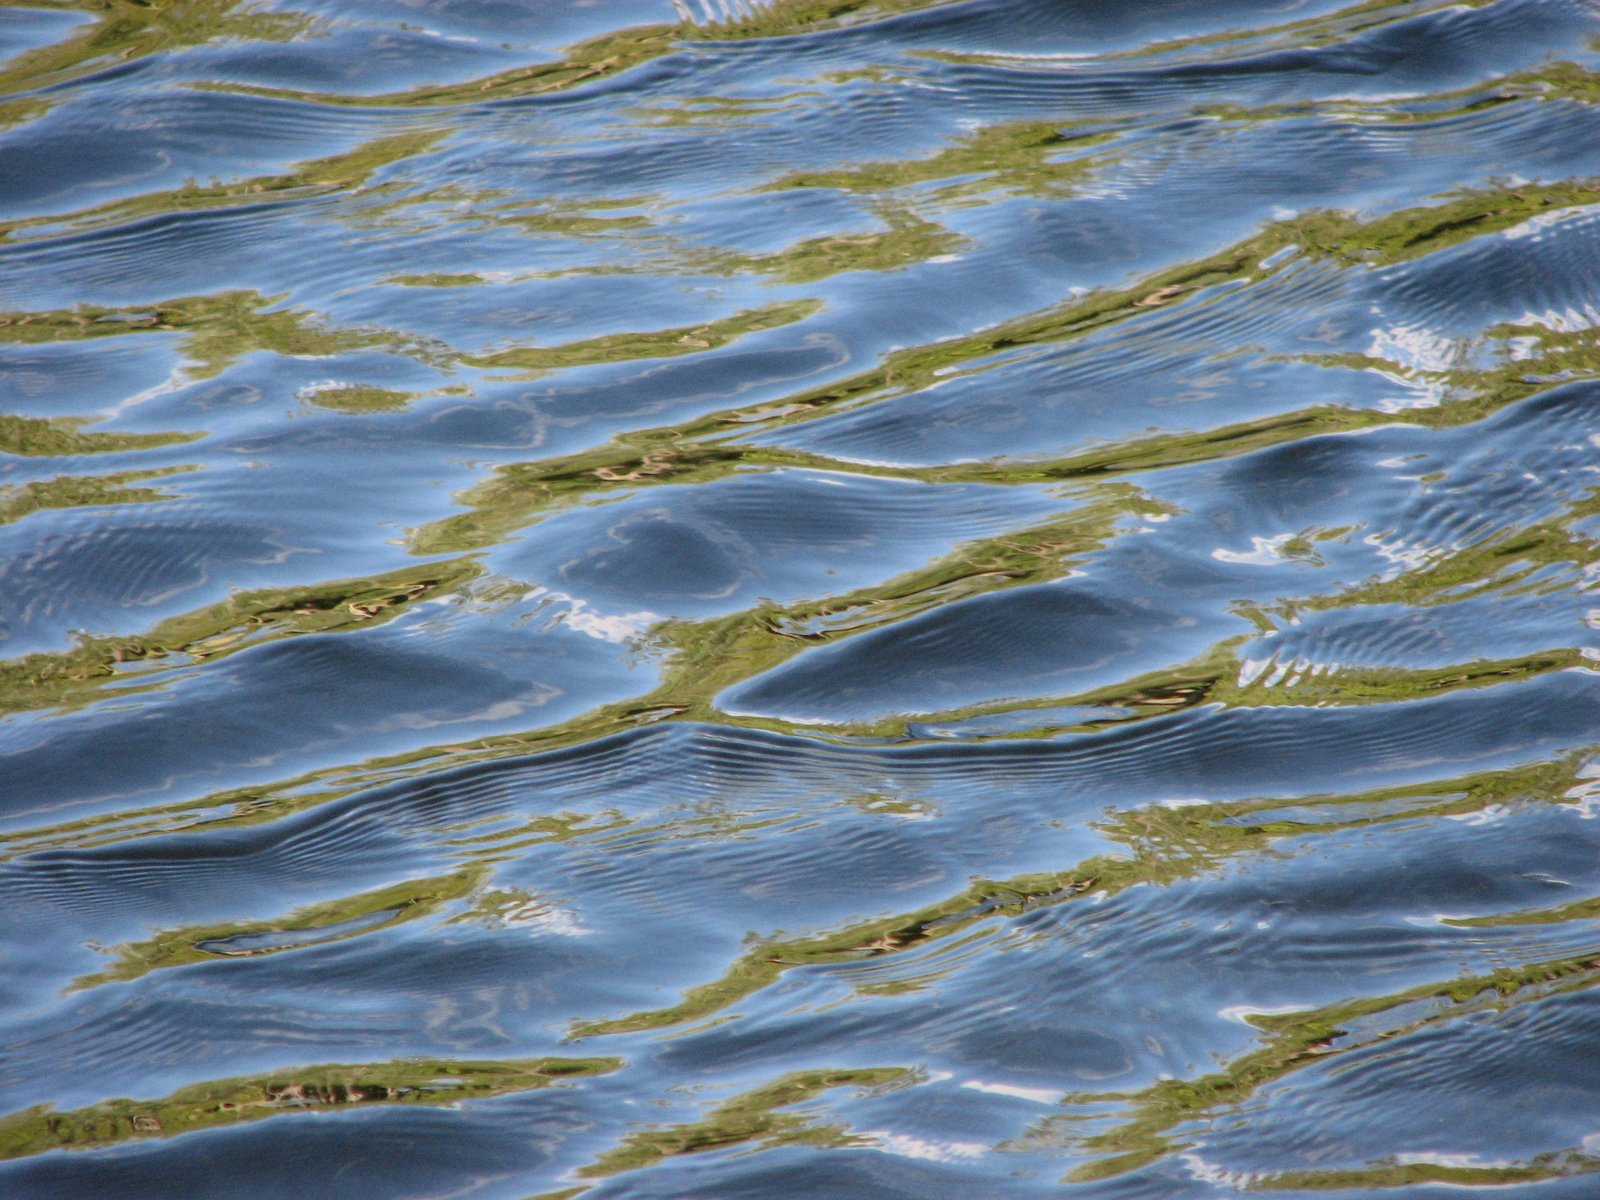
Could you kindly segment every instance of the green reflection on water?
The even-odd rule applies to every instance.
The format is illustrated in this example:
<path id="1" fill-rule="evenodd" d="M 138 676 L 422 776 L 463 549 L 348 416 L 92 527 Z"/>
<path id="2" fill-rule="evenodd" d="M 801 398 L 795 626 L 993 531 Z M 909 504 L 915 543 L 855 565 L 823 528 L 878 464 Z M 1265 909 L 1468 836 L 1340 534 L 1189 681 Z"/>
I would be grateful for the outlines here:
<path id="1" fill-rule="evenodd" d="M 70 0 L 66 3 L 36 0 L 36 6 L 81 13 L 95 18 L 65 40 L 26 52 L 0 68 L 0 94 L 22 92 L 58 84 L 146 57 L 229 39 L 282 43 L 303 35 L 312 27 L 313 17 L 293 11 L 274 11 L 244 0 Z"/>
<path id="2" fill-rule="evenodd" d="M 369 184 L 380 169 L 422 155 L 439 143 L 445 135 L 442 131 L 418 131 L 380 137 L 343 153 L 308 161 L 288 172 L 208 184 L 191 181 L 180 187 L 119 200 L 59 216 L 29 218 L 0 223 L 0 239 L 14 239 L 47 228 L 50 236 L 107 228 L 148 217 L 276 203 L 352 192 Z M 94 310 L 102 320 L 116 317 L 114 310 Z M 202 307 L 203 297 L 175 303 Z M 232 293 L 216 298 L 226 303 L 228 296 L 241 296 L 245 293 Z M 29 314 L 35 326 L 41 325 L 37 317 Z"/>
<path id="3" fill-rule="evenodd" d="M 827 188 L 876 196 L 890 190 L 951 180 L 945 188 L 919 194 L 919 200 L 945 203 L 999 189 L 1035 196 L 1059 196 L 1073 191 L 1076 185 L 1104 164 L 1098 158 L 1059 158 L 1063 152 L 1077 153 L 1110 143 L 1115 135 L 1109 132 L 1072 132 L 1072 122 L 1028 120 L 986 125 L 926 158 L 882 161 L 823 170 L 795 172 L 762 187 L 760 191 L 782 191 L 797 188 Z"/>
<path id="4" fill-rule="evenodd" d="M 276 588 L 239 593 L 221 602 L 164 621 L 140 635 L 84 637 L 72 651 L 41 653 L 0 661 L 0 709 L 14 713 L 50 708 L 74 708 L 104 697 L 106 685 L 117 685 L 118 696 L 168 684 L 174 668 L 230 655 L 244 648 L 286 636 L 333 632 L 388 621 L 418 602 L 451 593 L 482 571 L 476 562 L 461 560 L 414 566 L 383 575 L 298 588 Z"/>
<path id="5" fill-rule="evenodd" d="M 665 717 L 730 721 L 710 704 L 715 693 L 784 661 L 810 645 L 881 626 L 960 597 L 1055 578 L 1114 534 L 1118 519 L 1163 510 L 1155 499 L 1106 477 L 1236 454 L 1314 433 L 1365 428 L 1395 420 L 1393 414 L 1320 406 L 1210 430 L 1137 437 L 1047 461 L 974 463 L 924 468 L 867 467 L 737 440 L 846 406 L 927 386 L 944 367 L 977 368 L 1008 348 L 1061 342 L 1172 304 L 1203 304 L 1210 284 L 1265 277 L 1264 258 L 1292 246 L 1367 270 L 1376 262 L 1401 261 L 1545 214 L 1600 201 L 1600 184 L 1504 185 L 1364 222 L 1343 214 L 1315 213 L 1277 224 L 1218 255 L 951 342 L 895 352 L 871 371 L 776 402 L 728 410 L 683 424 L 631 434 L 594 450 L 502 468 L 464 495 L 469 511 L 414 531 L 411 544 L 418 552 L 469 551 L 493 545 L 547 512 L 653 484 L 706 482 L 749 467 L 819 467 L 934 481 L 1034 484 L 1075 480 L 1085 506 L 1038 528 L 971 543 L 927 567 L 857 592 L 697 621 L 668 622 L 649 633 L 668 670 L 660 687 L 638 700 L 606 706 L 556 727 L 421 750 L 287 781 L 281 787 L 147 811 L 150 828 L 184 811 L 251 823 L 429 765 L 503 757 L 569 745 Z M 1578 665 L 1570 646 L 1514 660 L 1454 664 L 1422 671 L 1383 669 L 1314 677 L 1273 689 L 1238 682 L 1238 638 L 1223 641 L 1198 660 L 1069 700 L 1153 715 L 1188 704 L 1359 703 L 1403 699 Z M 206 609 L 133 639 L 93 638 L 78 650 L 0 664 L 0 691 L 15 710 L 90 702 L 123 673 L 118 664 L 195 643 L 200 650 L 278 629 L 300 601 L 263 594 L 233 610 Z M 1590 562 L 1594 547 L 1566 527 L 1594 507 L 1587 500 L 1560 519 L 1531 523 L 1517 534 L 1451 550 L 1424 567 L 1297 603 L 1307 607 L 1436 602 L 1474 587 L 1511 589 L 1537 565 Z M 1488 331 L 1489 362 L 1448 372 L 1445 402 L 1405 413 L 1408 422 L 1439 428 L 1469 423 L 1566 380 L 1600 375 L 1600 341 L 1594 331 L 1561 332 L 1516 326 Z M 222 307 L 243 321 L 206 323 L 219 309 L 198 306 L 192 317 L 220 360 L 277 337 L 284 345 L 355 344 L 394 335 L 308 331 L 303 314 L 272 314 L 281 324 L 256 320 L 266 298 L 254 297 Z M 147 821 L 125 816 L 35 831 L 22 844 L 72 843 L 145 827 Z M 335 598 L 312 612 L 345 612 L 338 620 L 316 617 L 317 629 L 354 627 L 367 583 L 329 584 Z M 388 578 L 434 579 L 429 596 L 457 590 L 480 569 L 461 559 Z M 528 351 L 580 360 L 634 352 L 624 340 Z M 49 314 L 54 337 L 98 336 L 100 323 L 81 314 Z M 1308 359 L 1328 369 L 1401 370 L 1366 355 Z M 840 729 L 862 735 L 904 733 L 902 718 Z M 1307 552 L 1338 531 L 1304 531 Z M 1013 708 L 1061 705 L 1053 696 Z M 311 628 L 298 616 L 286 629 Z M 982 706 L 953 715 L 982 715 Z"/>
<path id="6" fill-rule="evenodd" d="M 107 308 L 84 305 L 70 310 L 0 314 L 0 342 L 27 344 L 61 343 L 140 334 L 181 334 L 185 373 L 192 379 L 212 378 L 248 354 L 265 351 L 287 356 L 329 356 L 348 351 L 378 347 L 430 358 L 432 347 L 414 337 L 385 328 L 334 328 L 308 309 L 274 308 L 285 296 L 265 296 L 254 291 L 240 290 L 198 296 L 177 298 L 135 308 Z M 170 442 L 180 435 L 126 435 L 137 438 L 166 437 Z M 67 450 L 40 450 L 36 453 L 71 453 Z"/>
<path id="7" fill-rule="evenodd" d="M 169 432 L 159 433 L 120 433 L 85 431 L 86 420 L 71 417 L 35 418 L 0 413 L 0 452 L 29 457 L 67 457 L 150 449 L 195 441 L 204 435 L 196 433 Z"/>
<path id="8" fill-rule="evenodd" d="M 0 486 L 0 524 L 11 524 L 44 510 L 162 502 L 176 498 L 176 493 L 161 488 L 137 487 L 132 485 L 200 470 L 195 464 L 167 468 L 129 471 L 97 475 L 61 476 L 20 485 Z"/>
<path id="9" fill-rule="evenodd" d="M 402 411 L 424 393 L 398 391 L 365 384 L 342 384 L 302 389 L 300 397 L 315 406 L 335 411 L 356 414 L 382 413 Z"/>
<path id="10" fill-rule="evenodd" d="M 817 1121 L 806 1114 L 778 1111 L 814 1099 L 828 1091 L 839 1087 L 877 1088 L 903 1081 L 912 1073 L 903 1068 L 860 1068 L 795 1072 L 715 1106 L 701 1121 L 636 1132 L 577 1172 L 581 1177 L 603 1177 L 645 1167 L 669 1157 L 753 1145 L 763 1148 L 789 1144 L 800 1144 L 823 1148 L 860 1144 L 843 1126 Z"/>
<path id="11" fill-rule="evenodd" d="M 0 1119 L 0 1161 L 56 1150 L 83 1150 L 249 1122 L 289 1113 L 358 1106 L 413 1104 L 445 1107 L 472 1100 L 535 1090 L 570 1079 L 606 1074 L 623 1066 L 619 1058 L 537 1058 L 498 1060 L 400 1060 L 382 1063 L 293 1067 L 271 1073 L 192 1085 L 157 1100 L 109 1100 L 91 1107 L 61 1113 L 41 1105 Z"/>
<path id="12" fill-rule="evenodd" d="M 793 301 L 745 311 L 698 325 L 654 331 L 611 334 L 550 347 L 515 347 L 463 359 L 469 365 L 487 368 L 515 368 L 525 373 L 518 378 L 531 378 L 550 370 L 606 363 L 681 356 L 722 347 L 741 337 L 801 321 L 823 309 L 820 301 Z"/>
<path id="13" fill-rule="evenodd" d="M 486 879 L 486 868 L 474 868 L 447 875 L 408 881 L 348 897 L 303 907 L 278 919 L 214 924 L 169 930 L 147 940 L 123 945 L 112 950 L 116 960 L 104 970 L 75 980 L 71 988 L 79 989 L 135 979 L 153 971 L 236 956 L 256 956 L 343 940 L 426 916 L 474 893 Z"/>
<path id="14" fill-rule="evenodd" d="M 1313 435 L 1366 428 L 1394 421 L 1389 413 L 1322 404 L 1213 429 L 1136 436 L 1052 459 L 898 468 L 841 462 L 819 455 L 745 443 L 754 434 L 795 427 L 836 411 L 925 389 L 956 371 L 991 369 L 1004 353 L 1072 341 L 1170 304 L 1208 302 L 1216 285 L 1266 277 L 1275 269 L 1261 264 L 1287 248 L 1363 268 L 1407 261 L 1475 237 L 1512 227 L 1536 215 L 1600 201 L 1600 180 L 1493 188 L 1364 222 L 1343 213 L 1316 212 L 1273 224 L 1252 238 L 1204 259 L 1151 275 L 1131 287 L 1098 292 L 976 333 L 887 354 L 880 365 L 835 383 L 790 395 L 777 405 L 752 405 L 701 416 L 681 425 L 630 432 L 607 445 L 533 463 L 507 465 L 460 497 L 472 511 L 414 530 L 412 544 L 419 553 L 455 552 L 493 544 L 543 511 L 565 506 L 622 481 L 632 484 L 703 482 L 749 465 L 810 466 L 944 482 L 1034 483 L 1144 471 L 1233 456 Z M 1461 379 L 1462 401 L 1434 411 L 1416 410 L 1409 419 L 1435 426 L 1464 424 L 1549 386 L 1534 363 L 1509 361 L 1492 372 Z M 1545 342 L 1549 369 L 1570 378 L 1600 370 L 1600 337 L 1590 330 Z M 1323 365 L 1373 369 L 1375 362 L 1358 356 L 1317 360 Z"/>
<path id="15" fill-rule="evenodd" d="M 1236 1108 L 1264 1088 L 1310 1066 L 1374 1044 L 1477 1013 L 1499 1011 L 1600 985 L 1600 960 L 1590 953 L 1508 967 L 1490 973 L 1425 984 L 1389 995 L 1361 998 L 1290 1014 L 1257 1014 L 1247 1019 L 1266 1034 L 1262 1047 L 1229 1063 L 1224 1069 L 1195 1079 L 1161 1081 L 1130 1097 L 1115 1093 L 1069 1095 L 1067 1103 L 1115 1100 L 1128 1105 L 1130 1118 L 1108 1130 L 1083 1137 L 1067 1136 L 1074 1148 L 1099 1156 L 1075 1169 L 1064 1183 L 1102 1179 L 1138 1169 L 1191 1146 L 1175 1130 L 1214 1118 Z M 1339 1177 L 1340 1172 L 1264 1176 L 1262 1186 L 1280 1186 L 1279 1179 L 1291 1180 L 1287 1186 L 1322 1186 L 1316 1180 Z M 1467 1176 L 1461 1182 L 1495 1182 L 1492 1178 Z M 1518 1168 L 1506 1177 L 1514 1181 L 1525 1168 Z M 1448 1182 L 1448 1176 L 1422 1176 Z"/>
<path id="16" fill-rule="evenodd" d="M 1253 1174 L 1246 1185 L 1251 1190 L 1290 1191 L 1294 1190 L 1335 1191 L 1400 1188 L 1431 1184 L 1453 1187 L 1480 1188 L 1512 1186 L 1600 1172 L 1600 1157 L 1572 1148 L 1540 1153 L 1523 1163 L 1482 1165 L 1442 1162 L 1388 1160 L 1366 1167 Z"/>
<path id="17" fill-rule="evenodd" d="M 1266 852 L 1284 838 L 1480 811 L 1515 798 L 1551 799 L 1562 796 L 1575 783 L 1576 759 L 1466 777 L 1421 788 L 1412 786 L 1317 799 L 1308 803 L 1358 806 L 1351 819 L 1304 823 L 1275 819 L 1256 826 L 1243 821 L 1251 812 L 1281 810 L 1282 800 L 1268 799 L 1170 808 L 1150 807 L 1116 813 L 1093 825 L 1126 852 L 1092 858 L 1063 871 L 1023 875 L 1000 881 L 980 880 L 950 897 L 916 910 L 811 937 L 762 939 L 716 980 L 687 990 L 676 1005 L 605 1020 L 579 1022 L 568 1033 L 573 1039 L 666 1029 L 709 1018 L 774 983 L 791 968 L 845 963 L 888 955 L 963 931 L 995 917 L 1013 917 L 1089 895 L 1105 897 L 1139 886 L 1164 886 L 1217 870 L 1242 856 Z M 1409 801 L 1402 812 L 1384 812 L 1381 805 L 1399 797 Z M 1240 1068 L 1241 1078 L 1254 1079 L 1254 1057 Z M 1361 1012 L 1382 1011 L 1392 1002 L 1380 999 Z M 1422 795 L 1437 796 L 1435 804 L 1421 803 Z"/>

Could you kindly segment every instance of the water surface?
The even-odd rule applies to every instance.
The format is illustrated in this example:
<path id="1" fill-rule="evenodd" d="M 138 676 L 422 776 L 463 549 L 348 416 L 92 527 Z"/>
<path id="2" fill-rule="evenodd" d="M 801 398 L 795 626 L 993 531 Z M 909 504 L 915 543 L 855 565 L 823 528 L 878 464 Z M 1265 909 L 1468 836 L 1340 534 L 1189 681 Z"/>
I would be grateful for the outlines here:
<path id="1" fill-rule="evenodd" d="M 477 1197 L 502 1199 L 1430 1197 L 1481 1187 L 1509 1200 L 1583 1200 L 1600 1193 L 1600 297 L 1600 5 L 1590 0 L 777 0 L 550 0 L 546 3 L 63 0 L 0 9 L 0 1175 L 4 1197 Z"/>

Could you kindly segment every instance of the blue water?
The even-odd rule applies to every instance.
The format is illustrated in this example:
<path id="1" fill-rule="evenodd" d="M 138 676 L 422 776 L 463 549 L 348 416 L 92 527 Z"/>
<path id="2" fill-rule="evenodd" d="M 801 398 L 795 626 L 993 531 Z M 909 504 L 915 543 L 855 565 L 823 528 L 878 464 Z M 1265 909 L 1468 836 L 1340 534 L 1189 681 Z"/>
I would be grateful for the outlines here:
<path id="1" fill-rule="evenodd" d="M 1593 1200 L 1600 1188 L 1600 5 L 1591 0 L 770 0 L 407 0 L 61 0 L 0 11 L 0 1197 L 820 1200 L 1150 1200 L 1301 1196 Z"/>

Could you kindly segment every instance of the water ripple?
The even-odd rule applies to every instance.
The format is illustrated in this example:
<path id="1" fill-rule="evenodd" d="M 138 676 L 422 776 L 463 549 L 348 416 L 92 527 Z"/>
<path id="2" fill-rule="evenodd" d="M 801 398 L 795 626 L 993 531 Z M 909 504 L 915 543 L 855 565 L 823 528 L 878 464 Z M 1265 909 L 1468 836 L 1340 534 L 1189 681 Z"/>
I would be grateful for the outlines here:
<path id="1" fill-rule="evenodd" d="M 1182 1200 L 1253 1194 L 1429 1195 L 1446 1186 L 1580 1200 L 1600 1169 L 1587 1060 L 1597 1038 L 1600 464 L 1600 108 L 1593 0 L 1168 0 L 1116 7 L 1079 0 L 617 0 L 515 6 L 67 2 L 0 13 L 0 895 L 0 1192 L 10 1198 L 334 1195 L 527 1197 L 1020 1196 Z"/>

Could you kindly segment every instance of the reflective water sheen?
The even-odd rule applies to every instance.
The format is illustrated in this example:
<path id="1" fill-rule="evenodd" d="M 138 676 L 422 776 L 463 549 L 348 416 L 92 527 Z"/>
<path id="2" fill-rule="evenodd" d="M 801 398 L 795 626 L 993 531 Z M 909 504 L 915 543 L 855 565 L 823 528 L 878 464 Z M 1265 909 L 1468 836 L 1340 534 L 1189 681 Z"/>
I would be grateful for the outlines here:
<path id="1" fill-rule="evenodd" d="M 0 10 L 0 1191 L 9 1198 L 413 1197 L 779 1200 L 1435 1196 L 1473 1187 L 1513 1200 L 1600 1196 L 1600 153 L 1600 1 L 1584 0 L 552 0 L 26 0 Z"/>

